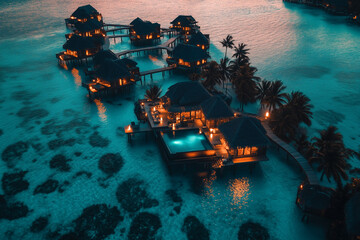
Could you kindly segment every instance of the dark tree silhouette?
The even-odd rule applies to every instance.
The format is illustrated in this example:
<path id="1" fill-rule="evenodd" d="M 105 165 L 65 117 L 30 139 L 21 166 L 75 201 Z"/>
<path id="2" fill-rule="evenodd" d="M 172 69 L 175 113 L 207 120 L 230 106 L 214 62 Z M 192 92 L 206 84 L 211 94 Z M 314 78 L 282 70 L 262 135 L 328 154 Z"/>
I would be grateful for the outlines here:
<path id="1" fill-rule="evenodd" d="M 232 49 L 234 46 L 234 40 L 232 36 L 233 35 L 226 35 L 228 36 L 219 43 L 223 44 L 221 45 L 226 48 L 225 53 L 224 59 L 225 58 L 227 58 L 227 50 L 228 48 Z"/>

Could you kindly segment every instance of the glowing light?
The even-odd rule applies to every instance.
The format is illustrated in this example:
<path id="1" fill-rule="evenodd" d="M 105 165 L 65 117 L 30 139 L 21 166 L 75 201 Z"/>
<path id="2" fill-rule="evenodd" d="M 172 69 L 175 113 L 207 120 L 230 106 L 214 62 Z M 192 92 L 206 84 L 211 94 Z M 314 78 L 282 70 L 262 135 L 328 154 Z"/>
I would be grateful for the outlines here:
<path id="1" fill-rule="evenodd" d="M 174 123 L 172 126 L 172 130 L 175 130 L 176 129 L 176 125 Z"/>
<path id="2" fill-rule="evenodd" d="M 161 116 L 160 120 L 160 123 L 163 123 L 163 118 Z"/>
<path id="3" fill-rule="evenodd" d="M 129 125 L 127 129 L 127 131 L 131 131 L 131 125 Z"/>
<path id="4" fill-rule="evenodd" d="M 211 140 L 213 137 L 213 133 L 211 133 L 210 136 Z"/>
<path id="5" fill-rule="evenodd" d="M 141 105 L 144 106 L 144 102 L 142 102 Z"/>
<path id="6" fill-rule="evenodd" d="M 303 184 L 300 185 L 300 190 L 303 190 Z"/>
<path id="7" fill-rule="evenodd" d="M 270 115 L 268 111 L 265 113 L 265 119 L 268 119 Z"/>
<path id="8" fill-rule="evenodd" d="M 153 111 L 156 111 L 156 109 L 157 108 L 153 107 Z"/>
<path id="9" fill-rule="evenodd" d="M 199 134 L 202 134 L 202 131 L 199 127 Z"/>

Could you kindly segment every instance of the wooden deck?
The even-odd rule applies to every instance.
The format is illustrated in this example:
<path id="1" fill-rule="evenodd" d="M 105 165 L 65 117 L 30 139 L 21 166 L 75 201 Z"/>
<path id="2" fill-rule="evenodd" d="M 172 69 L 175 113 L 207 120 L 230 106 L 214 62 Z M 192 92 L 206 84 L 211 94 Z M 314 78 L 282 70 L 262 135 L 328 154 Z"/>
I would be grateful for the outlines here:
<path id="1" fill-rule="evenodd" d="M 131 25 L 117 24 L 104 24 L 104 27 L 117 27 L 130 28 L 131 26 Z"/>
<path id="2" fill-rule="evenodd" d="M 130 29 L 127 27 L 119 27 L 117 28 L 113 28 L 105 30 L 107 32 L 112 32 L 126 30 Z"/>
<path id="3" fill-rule="evenodd" d="M 294 148 L 282 140 L 273 133 L 268 124 L 266 121 L 260 121 L 267 132 L 267 135 L 270 140 L 280 147 L 289 154 L 292 158 L 296 160 L 302 169 L 306 176 L 309 183 L 312 184 L 319 184 L 319 180 L 314 171 L 306 159 Z"/>
<path id="4" fill-rule="evenodd" d="M 144 76 L 153 74 L 161 72 L 169 71 L 175 68 L 175 66 L 170 66 L 166 67 L 155 69 L 142 72 L 140 72 L 140 76 Z"/>
<path id="5" fill-rule="evenodd" d="M 168 41 L 160 45 L 149 47 L 135 49 L 127 50 L 117 53 L 114 54 L 118 57 L 129 54 L 137 52 L 144 52 L 156 50 L 160 50 L 164 49 L 170 51 L 172 50 L 172 48 L 168 46 L 172 44 L 180 37 L 178 36 L 177 36 L 170 38 Z"/>
<path id="6" fill-rule="evenodd" d="M 111 38 L 117 38 L 130 37 L 130 35 L 128 34 L 122 34 L 118 35 L 114 35 L 110 36 L 109 35 L 106 37 Z"/>

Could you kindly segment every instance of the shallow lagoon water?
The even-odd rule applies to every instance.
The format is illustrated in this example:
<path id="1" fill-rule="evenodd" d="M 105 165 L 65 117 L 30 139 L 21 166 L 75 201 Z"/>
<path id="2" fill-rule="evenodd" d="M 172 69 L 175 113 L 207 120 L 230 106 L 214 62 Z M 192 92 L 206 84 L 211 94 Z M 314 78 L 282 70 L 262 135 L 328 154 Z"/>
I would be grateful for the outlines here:
<path id="1" fill-rule="evenodd" d="M 63 19 L 71 14 L 77 6 L 89 3 L 88 1 L 30 1 L 0 2 L 1 23 L 0 28 L 0 95 L 1 125 L 0 148 L 1 152 L 9 145 L 21 140 L 32 144 L 11 169 L 4 161 L 0 161 L 0 173 L 22 170 L 28 171 L 24 178 L 30 183 L 28 190 L 19 193 L 10 199 L 24 202 L 31 210 L 26 217 L 11 221 L 0 220 L 0 239 L 44 239 L 48 232 L 58 230 L 65 234 L 71 227 L 71 222 L 79 216 L 83 209 L 93 204 L 103 203 L 118 207 L 125 218 L 107 239 L 120 239 L 127 235 L 134 215 L 125 211 L 118 202 L 115 194 L 119 184 L 132 177 L 143 180 L 150 195 L 159 201 L 159 205 L 145 210 L 160 215 L 162 226 L 157 233 L 161 239 L 187 239 L 181 228 L 185 217 L 193 213 L 209 229 L 211 239 L 236 239 L 239 226 L 250 219 L 267 227 L 273 239 L 324 239 L 326 222 L 312 217 L 310 225 L 301 222 L 302 215 L 295 203 L 296 191 L 303 178 L 298 168 L 282 154 L 272 149 L 268 153 L 269 161 L 259 164 L 251 174 L 247 167 L 241 167 L 235 172 L 227 170 L 221 178 L 213 174 L 206 178 L 190 175 L 169 175 L 156 145 L 139 137 L 131 146 L 120 128 L 136 119 L 133 110 L 133 101 L 143 96 L 147 87 L 138 85 L 130 94 L 115 100 L 89 102 L 86 96 L 86 90 L 81 87 L 81 80 L 84 76 L 81 67 L 67 70 L 58 66 L 55 57 L 65 40 L 64 35 L 67 31 Z M 300 90 L 310 97 L 314 106 L 314 122 L 309 130 L 310 136 L 330 124 L 336 124 L 343 134 L 346 146 L 357 149 L 360 137 L 358 125 L 360 118 L 359 52 L 360 28 L 343 24 L 344 18 L 330 16 L 319 10 L 297 5 L 285 4 L 280 0 L 238 1 L 233 0 L 225 1 L 206 0 L 201 2 L 185 1 L 143 1 L 133 2 L 113 1 L 89 2 L 103 14 L 106 22 L 128 23 L 138 16 L 168 26 L 170 21 L 180 14 L 192 14 L 198 21 L 204 33 L 209 33 L 212 41 L 211 56 L 217 61 L 225 53 L 218 42 L 228 34 L 232 34 L 237 41 L 247 43 L 251 50 L 251 61 L 259 70 L 259 76 L 270 80 L 279 79 L 284 81 L 289 90 Z M 98 160 L 106 153 L 120 153 L 124 160 L 124 165 L 118 173 L 110 177 L 98 169 Z M 64 191 L 33 195 L 34 189 L 49 178 L 58 180 L 62 184 L 67 180 L 70 185 L 64 185 Z M 163 66 L 165 56 L 154 55 L 150 57 L 134 56 L 142 71 Z M 63 154 L 70 160 L 70 172 L 61 172 L 49 168 L 49 161 L 57 154 Z M 159 74 L 154 76 L 153 82 L 161 85 L 164 92 L 171 84 L 186 80 L 186 76 L 166 74 L 165 79 Z M 31 222 L 43 215 L 49 216 L 49 224 L 41 233 L 29 233 Z M 174 188 L 183 200 L 180 214 L 176 214 L 173 209 L 175 205 L 164 192 Z M 102 147 L 92 145 L 90 139 L 97 132 L 109 145 Z M 110 45 L 114 52 L 130 48 L 129 41 L 125 41 Z M 64 140 L 75 139 L 72 145 L 56 146 L 54 140 Z M 83 127 L 74 127 L 68 122 L 83 120 Z M 257 112 L 257 105 L 246 106 L 246 111 Z M 76 176 L 79 171 L 91 172 L 91 178 L 84 175 Z M 55 130 L 50 134 L 44 134 L 44 127 Z M 39 114 L 38 109 L 46 110 L 47 114 Z M 233 107 L 238 107 L 238 103 L 234 100 Z M 152 83 L 148 77 L 147 84 Z"/>

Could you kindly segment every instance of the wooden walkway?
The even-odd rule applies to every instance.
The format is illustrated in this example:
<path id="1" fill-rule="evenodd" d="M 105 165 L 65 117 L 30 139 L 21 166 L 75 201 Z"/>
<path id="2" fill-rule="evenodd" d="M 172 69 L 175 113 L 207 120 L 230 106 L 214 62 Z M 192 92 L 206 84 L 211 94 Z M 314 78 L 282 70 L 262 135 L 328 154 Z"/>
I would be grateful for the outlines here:
<path id="1" fill-rule="evenodd" d="M 136 49 L 127 50 L 117 53 L 114 54 L 118 57 L 129 54 L 137 52 L 142 52 L 142 51 L 146 52 L 147 51 L 160 50 L 164 49 L 170 51 L 172 50 L 172 48 L 168 46 L 172 44 L 180 37 L 178 36 L 177 36 L 170 38 L 168 41 L 160 45 L 155 46 L 151 47 L 140 48 Z"/>
<path id="2" fill-rule="evenodd" d="M 151 70 L 148 71 L 140 72 L 140 76 L 152 75 L 153 74 L 161 72 L 169 71 L 175 68 L 175 66 L 167 66 L 169 67 L 165 67 Z"/>
<path id="3" fill-rule="evenodd" d="M 112 32 L 126 30 L 130 28 L 127 27 L 117 27 L 119 28 L 115 28 L 104 30 L 107 32 Z"/>
<path id="4" fill-rule="evenodd" d="M 280 147 L 289 154 L 292 158 L 296 160 L 302 169 L 306 176 L 309 183 L 312 184 L 319 184 L 319 180 L 314 171 L 306 159 L 294 148 L 288 144 L 286 143 L 274 134 L 270 128 L 267 122 L 263 121 L 260 121 L 267 132 L 267 135 L 269 139 Z"/>
<path id="5" fill-rule="evenodd" d="M 106 37 L 111 38 L 120 38 L 127 37 L 131 36 L 127 34 L 123 34 L 121 35 L 117 35 L 109 36 L 109 35 Z"/>
<path id="6" fill-rule="evenodd" d="M 104 27 L 117 27 L 130 28 L 131 26 L 131 25 L 117 24 L 104 24 Z"/>

